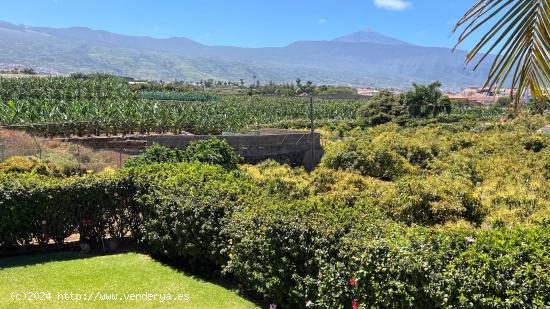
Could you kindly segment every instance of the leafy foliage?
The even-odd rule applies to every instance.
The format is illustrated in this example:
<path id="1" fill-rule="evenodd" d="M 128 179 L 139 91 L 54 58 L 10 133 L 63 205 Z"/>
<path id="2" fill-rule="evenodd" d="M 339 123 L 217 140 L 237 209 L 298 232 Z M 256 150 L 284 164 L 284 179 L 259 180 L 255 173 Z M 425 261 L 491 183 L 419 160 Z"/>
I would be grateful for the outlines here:
<path id="1" fill-rule="evenodd" d="M 411 308 L 516 307 L 543 307 L 550 303 L 550 278 L 548 272 L 550 260 L 550 163 L 550 136 L 535 132 L 549 120 L 542 116 L 519 117 L 505 123 L 489 122 L 483 119 L 447 116 L 427 119 L 419 118 L 365 129 L 345 130 L 339 140 L 327 141 L 323 165 L 310 173 L 270 161 L 254 166 L 238 165 L 230 148 L 219 140 L 201 141 L 182 151 L 154 146 L 127 168 L 110 174 L 63 177 L 41 175 L 39 169 L 32 168 L 0 173 L 0 245 L 2 249 L 36 242 L 43 244 L 52 240 L 61 243 L 67 236 L 77 232 L 88 242 L 94 243 L 107 236 L 119 238 L 129 235 L 142 242 L 151 253 L 203 274 L 228 276 L 237 280 L 243 290 L 284 308 L 347 308 L 353 303 L 361 307 Z"/>
<path id="2" fill-rule="evenodd" d="M 404 105 L 403 107 L 402 97 L 394 94 L 388 91 L 383 91 L 374 97 L 365 105 L 360 108 L 357 113 L 358 125 L 365 127 L 374 126 L 387 123 L 400 116 L 405 114 Z"/>
<path id="3" fill-rule="evenodd" d="M 126 166 L 131 167 L 148 165 L 158 163 L 167 163 L 190 162 L 196 161 L 216 165 L 220 165 L 228 169 L 235 169 L 238 163 L 241 159 L 236 153 L 234 149 L 224 140 L 214 138 L 212 139 L 191 142 L 185 149 L 169 148 L 156 144 L 146 148 L 145 152 L 127 161 Z"/>
<path id="4" fill-rule="evenodd" d="M 383 124 L 393 121 L 403 121 L 406 117 L 423 118 L 436 117 L 443 113 L 449 114 L 452 110 L 452 105 L 450 100 L 438 89 L 442 86 L 440 82 L 435 82 L 428 85 L 423 85 L 413 84 L 413 90 L 403 94 L 394 94 L 388 91 L 383 91 L 376 95 L 365 105 L 360 108 L 357 113 L 357 121 L 360 126 L 367 127 Z"/>
<path id="5" fill-rule="evenodd" d="M 192 142 L 185 150 L 184 156 L 187 161 L 195 161 L 207 163 L 215 165 L 220 165 L 225 168 L 229 169 L 233 169 L 237 168 L 237 165 L 241 159 L 236 153 L 234 149 L 224 140 L 214 138 L 214 139 Z"/>
<path id="6" fill-rule="evenodd" d="M 463 31 L 458 40 L 457 46 L 472 36 L 478 30 L 489 26 L 487 31 L 469 53 L 466 59 L 466 63 L 475 62 L 477 67 L 492 53 L 497 53 L 492 65 L 486 84 L 490 88 L 499 88 L 506 82 L 511 80 L 511 88 L 518 89 L 514 96 L 516 112 L 521 105 L 519 104 L 528 90 L 539 101 L 545 100 L 549 97 L 550 81 L 550 37 L 549 33 L 550 17 L 550 4 L 549 0 L 532 1 L 478 0 L 457 23 L 455 31 L 462 27 Z"/>
<path id="7" fill-rule="evenodd" d="M 252 126 L 265 125 L 285 121 L 297 121 L 309 119 L 309 99 L 296 97 L 290 98 L 254 96 L 224 96 L 218 100 L 202 100 L 180 101 L 184 97 L 172 98 L 177 100 L 140 99 L 139 88 L 132 88 L 123 79 L 95 76 L 87 78 L 44 78 L 4 79 L 0 80 L 0 124 L 18 126 L 40 136 L 100 135 L 141 133 L 146 134 L 154 132 L 161 133 L 171 132 L 175 134 L 186 132 L 197 134 L 220 134 L 224 131 L 240 131 Z M 353 120 L 361 101 L 341 99 L 315 99 L 315 119 L 322 121 Z"/>
<path id="8" fill-rule="evenodd" d="M 358 233 L 352 233 L 343 239 L 339 257 L 324 264 L 319 288 L 321 297 L 316 303 L 320 308 L 345 308 L 354 298 L 361 306 L 368 307 L 424 308 L 489 307 L 498 308 L 521 307 L 543 307 L 548 303 L 549 281 L 548 273 L 541 270 L 548 268 L 548 226 L 530 229 L 497 230 L 477 232 L 461 229 L 445 231 L 430 231 L 416 228 L 406 231 L 403 235 L 373 241 L 372 236 L 362 236 Z"/>
<path id="9" fill-rule="evenodd" d="M 225 251 L 226 241 L 221 234 L 221 229 L 227 222 L 231 213 L 247 200 L 253 198 L 253 193 L 236 173 L 227 171 L 220 167 L 201 164 L 195 162 L 176 165 L 166 165 L 145 167 L 140 169 L 134 169 L 130 171 L 136 181 L 138 189 L 141 194 L 139 198 L 142 206 L 146 210 L 144 222 L 142 227 L 143 239 L 154 254 L 166 257 L 203 273 L 219 273 L 220 267 L 226 263 L 227 257 Z M 158 181 L 150 181 L 155 177 Z"/>
<path id="10" fill-rule="evenodd" d="M 451 112 L 451 102 L 446 96 L 445 98 L 439 89 L 442 85 L 438 82 L 435 82 L 428 85 L 423 85 L 413 84 L 414 90 L 406 93 L 405 100 L 405 105 L 406 105 L 408 114 L 413 117 L 433 117 L 438 115 L 441 113 L 446 112 L 447 114 Z"/>
<path id="11" fill-rule="evenodd" d="M 65 165 L 62 166 L 51 162 L 39 160 L 38 158 L 34 157 L 29 157 L 15 156 L 9 158 L 3 162 L 0 163 L 0 172 L 9 173 L 34 173 L 47 176 L 59 176 L 57 177 L 75 175 L 82 171 L 77 170 Z"/>
<path id="12" fill-rule="evenodd" d="M 0 173 L 0 212 L 2 216 L 0 222 L 0 247 L 8 247 L 18 245 L 27 245 L 34 241 L 44 245 L 51 240 L 62 244 L 66 238 L 72 234 L 79 233 L 82 240 L 97 244 L 108 235 L 115 238 L 122 238 L 131 230 L 137 235 L 137 226 L 140 220 L 138 211 L 131 198 L 133 186 L 126 177 L 118 177 L 114 175 L 104 175 L 64 178 L 50 177 L 34 174 L 6 174 Z"/>
<path id="13" fill-rule="evenodd" d="M 408 173 L 414 168 L 401 156 L 390 148 L 383 145 L 376 145 L 375 147 L 370 143 L 366 143 L 362 141 L 350 141 L 344 145 L 343 149 L 339 149 L 334 152 L 329 152 L 322 158 L 325 165 L 332 168 L 352 171 L 356 171 L 362 175 L 375 177 L 384 180 L 391 180 Z"/>

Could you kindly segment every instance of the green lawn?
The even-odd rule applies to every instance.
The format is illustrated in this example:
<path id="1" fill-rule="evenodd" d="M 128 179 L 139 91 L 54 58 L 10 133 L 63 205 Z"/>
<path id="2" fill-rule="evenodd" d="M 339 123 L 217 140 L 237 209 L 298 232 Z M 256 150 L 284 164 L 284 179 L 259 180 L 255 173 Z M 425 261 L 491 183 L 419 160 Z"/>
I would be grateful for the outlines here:
<path id="1" fill-rule="evenodd" d="M 258 308 L 254 304 L 240 297 L 233 292 L 217 285 L 192 277 L 162 264 L 145 255 L 133 253 L 108 256 L 89 256 L 76 253 L 56 253 L 49 254 L 0 259 L 0 308 Z M 28 300 L 37 297 L 44 300 Z M 171 302 L 165 299 L 172 296 Z"/>

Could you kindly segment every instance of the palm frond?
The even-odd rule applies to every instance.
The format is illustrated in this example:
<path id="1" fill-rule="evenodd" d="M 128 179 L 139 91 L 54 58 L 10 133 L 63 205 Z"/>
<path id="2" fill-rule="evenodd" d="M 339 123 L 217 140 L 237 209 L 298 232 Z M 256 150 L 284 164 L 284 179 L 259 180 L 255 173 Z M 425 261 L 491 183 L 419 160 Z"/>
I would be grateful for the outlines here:
<path id="1" fill-rule="evenodd" d="M 481 36 L 480 40 L 467 55 L 466 64 L 475 63 L 474 70 L 478 68 L 491 54 L 497 54 L 490 69 L 485 86 L 497 92 L 507 81 L 511 81 L 512 95 L 515 103 L 516 111 L 521 105 L 521 100 L 529 90 L 534 99 L 541 100 L 550 97 L 550 0 L 478 0 L 457 23 L 454 32 L 463 29 L 459 37 L 455 49 L 474 34 L 489 26 L 489 30 Z"/>

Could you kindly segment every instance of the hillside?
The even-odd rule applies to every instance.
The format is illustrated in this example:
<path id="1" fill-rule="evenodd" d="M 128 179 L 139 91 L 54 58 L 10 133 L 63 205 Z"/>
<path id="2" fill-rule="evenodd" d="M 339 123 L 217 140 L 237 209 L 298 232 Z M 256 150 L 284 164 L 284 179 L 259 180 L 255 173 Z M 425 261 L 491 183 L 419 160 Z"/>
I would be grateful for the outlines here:
<path id="1" fill-rule="evenodd" d="M 370 31 L 358 32 L 329 41 L 299 41 L 284 47 L 246 48 L 223 46 L 207 46 L 186 38 L 174 38 L 160 39 L 148 37 L 122 35 L 80 27 L 60 29 L 20 26 L 0 21 L 0 63 L 47 67 L 63 73 L 78 71 L 89 72 L 100 71 L 139 78 L 167 80 L 179 79 L 193 81 L 210 78 L 236 81 L 242 78 L 250 83 L 255 75 L 261 81 L 289 82 L 299 78 L 320 83 L 388 87 L 407 87 L 412 82 L 442 81 L 447 87 L 461 87 L 481 84 L 487 72 L 486 66 L 475 72 L 464 68 L 463 61 L 467 52 L 459 51 L 452 53 L 450 49 L 417 46 Z"/>

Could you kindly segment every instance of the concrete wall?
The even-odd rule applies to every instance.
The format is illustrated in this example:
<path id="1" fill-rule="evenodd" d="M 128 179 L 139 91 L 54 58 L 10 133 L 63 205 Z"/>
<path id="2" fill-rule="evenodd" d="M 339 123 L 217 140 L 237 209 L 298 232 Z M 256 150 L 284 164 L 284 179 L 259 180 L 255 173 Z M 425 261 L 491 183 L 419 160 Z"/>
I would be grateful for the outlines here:
<path id="1" fill-rule="evenodd" d="M 294 166 L 302 166 L 308 169 L 312 169 L 319 164 L 323 154 L 319 132 L 314 134 L 301 132 L 280 130 L 261 130 L 259 135 L 210 136 L 192 135 L 142 135 L 98 137 L 64 138 L 58 139 L 65 142 L 77 143 L 95 150 L 114 150 L 134 155 L 141 153 L 148 145 L 159 144 L 166 147 L 185 148 L 190 142 L 214 138 L 225 139 L 247 163 L 257 163 L 268 159 L 272 159 L 282 163 L 287 163 Z M 313 145 L 313 156 L 312 153 L 312 143 Z"/>

